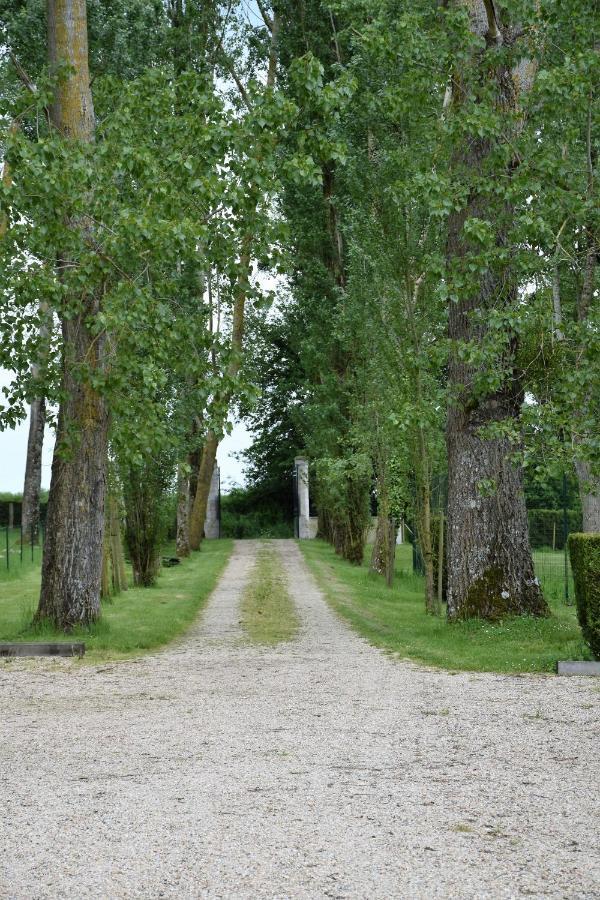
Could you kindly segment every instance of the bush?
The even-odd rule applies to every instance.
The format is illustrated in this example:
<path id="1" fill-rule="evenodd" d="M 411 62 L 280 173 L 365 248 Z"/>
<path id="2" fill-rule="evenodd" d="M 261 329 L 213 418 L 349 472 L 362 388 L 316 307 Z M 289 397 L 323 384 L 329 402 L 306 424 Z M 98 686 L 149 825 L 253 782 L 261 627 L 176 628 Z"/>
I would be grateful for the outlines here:
<path id="1" fill-rule="evenodd" d="M 595 658 L 600 659 L 600 534 L 574 533 L 569 536 L 568 545 L 574 581 L 578 620 L 585 640 L 589 645 Z"/>
<path id="2" fill-rule="evenodd" d="M 269 495 L 254 487 L 247 488 L 234 488 L 227 494 L 221 495 L 220 518 L 220 531 L 221 537 L 241 539 L 248 538 L 292 538 L 294 534 L 292 512 L 279 497 Z"/>

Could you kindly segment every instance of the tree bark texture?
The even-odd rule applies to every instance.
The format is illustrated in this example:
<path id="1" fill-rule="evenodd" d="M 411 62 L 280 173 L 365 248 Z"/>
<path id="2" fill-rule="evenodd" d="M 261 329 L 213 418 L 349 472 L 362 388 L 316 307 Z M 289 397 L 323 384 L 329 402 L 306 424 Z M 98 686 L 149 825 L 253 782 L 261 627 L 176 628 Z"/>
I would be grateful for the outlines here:
<path id="1" fill-rule="evenodd" d="M 107 497 L 106 508 L 101 594 L 102 599 L 105 600 L 119 594 L 128 588 L 122 537 L 121 520 L 118 498 L 110 492 Z"/>
<path id="2" fill-rule="evenodd" d="M 517 448 L 505 437 L 484 437 L 480 429 L 519 417 L 523 396 L 519 375 L 514 368 L 516 338 L 508 338 L 502 362 L 507 373 L 497 390 L 486 393 L 475 389 L 478 371 L 465 363 L 455 351 L 449 361 L 450 404 L 447 424 L 448 480 L 448 618 L 455 619 L 474 617 L 496 619 L 509 614 L 547 615 L 548 609 L 535 576 L 529 540 L 522 467 L 512 460 Z M 477 50 L 472 59 L 483 92 L 493 91 L 498 109 L 508 111 L 507 124 L 517 107 L 519 90 L 524 88 L 531 73 L 524 62 L 519 64 L 519 73 L 512 73 L 492 58 L 498 46 L 511 38 L 509 29 L 501 25 L 493 0 L 463 1 L 470 14 L 473 31 L 485 40 L 486 49 Z M 515 305 L 518 299 L 514 280 L 508 270 L 488 270 L 480 279 L 479 288 L 463 289 L 457 301 L 449 301 L 449 336 L 453 344 L 483 341 L 486 333 L 485 311 Z M 466 220 L 473 217 L 489 221 L 496 226 L 496 243 L 499 249 L 506 245 L 506 225 L 498 224 L 498 216 L 509 224 L 513 211 L 505 205 L 501 211 L 491 207 L 488 196 L 473 186 L 464 208 L 449 215 L 447 257 L 450 267 L 460 265 L 474 248 L 463 231 Z M 464 140 L 455 157 L 456 170 L 467 174 L 476 185 L 483 177 L 496 143 L 474 134 Z M 455 75 L 455 103 L 461 103 L 460 74 Z M 511 167 L 500 174 L 507 179 L 511 174 Z"/>
<path id="3" fill-rule="evenodd" d="M 43 443 L 45 423 L 45 401 L 43 397 L 32 400 L 30 407 L 30 417 L 25 474 L 24 481 L 22 509 L 22 527 L 24 540 L 28 542 L 37 543 L 38 539 L 40 512 L 40 501 Z"/>
<path id="4" fill-rule="evenodd" d="M 80 312 L 62 321 L 62 399 L 59 412 L 57 438 L 53 461 L 42 572 L 42 583 L 37 619 L 48 619 L 63 630 L 90 623 L 99 617 L 103 548 L 109 418 L 106 399 L 77 373 L 82 370 L 100 371 L 105 365 L 105 338 L 90 328 L 99 310 L 99 299 L 91 293 L 78 298 Z M 70 70 L 59 80 L 51 113 L 51 124 L 68 140 L 89 142 L 94 140 L 94 113 L 89 80 L 86 12 L 85 0 L 48 0 L 48 43 L 50 68 L 54 72 L 59 65 L 68 64 Z M 91 231 L 90 222 L 78 220 L 69 223 L 73 229 Z"/>
<path id="5" fill-rule="evenodd" d="M 373 547 L 370 566 L 371 570 L 384 576 L 389 588 L 393 585 L 394 566 L 395 556 L 395 540 L 396 530 L 394 521 L 386 513 L 378 515 L 375 541 Z"/>
<path id="6" fill-rule="evenodd" d="M 600 533 L 600 478 L 592 475 L 590 466 L 588 462 L 581 460 L 576 460 L 575 467 L 577 476 L 582 507 L 582 527 L 584 532 L 591 533 Z"/>
<path id="7" fill-rule="evenodd" d="M 211 481 L 216 459 L 219 440 L 214 431 L 208 431 L 202 451 L 198 475 L 197 488 L 193 506 L 189 529 L 190 537 L 190 549 L 198 550 L 204 535 L 204 525 L 206 518 Z"/>
<path id="8" fill-rule="evenodd" d="M 181 465 L 178 469 L 177 486 L 177 520 L 176 543 L 176 550 L 177 556 L 181 558 L 189 556 L 190 552 L 189 539 L 190 490 L 190 479 L 188 474 Z"/>

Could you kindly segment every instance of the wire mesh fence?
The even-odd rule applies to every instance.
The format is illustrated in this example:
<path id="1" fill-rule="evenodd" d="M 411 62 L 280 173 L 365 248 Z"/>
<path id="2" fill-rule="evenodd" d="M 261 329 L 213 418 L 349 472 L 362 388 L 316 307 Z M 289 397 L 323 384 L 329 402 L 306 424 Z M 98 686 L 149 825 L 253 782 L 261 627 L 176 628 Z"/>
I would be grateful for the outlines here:
<path id="1" fill-rule="evenodd" d="M 0 579 L 17 575 L 27 568 L 40 565 L 43 551 L 44 531 L 44 526 L 41 520 L 37 531 L 33 528 L 24 530 L 21 518 L 21 503 L 17 501 L 0 501 Z"/>
<path id="2" fill-rule="evenodd" d="M 14 574 L 32 565 L 37 566 L 41 563 L 44 535 L 42 525 L 39 529 L 37 536 L 32 531 L 30 535 L 26 535 L 21 527 L 11 529 L 8 524 L 0 528 L 0 579 L 7 574 Z"/>
<path id="3" fill-rule="evenodd" d="M 568 537 L 571 532 L 581 531 L 582 517 L 578 493 L 574 481 L 565 475 L 552 490 L 545 490 L 538 499 L 534 490 L 527 499 L 527 508 L 530 542 L 536 575 L 547 599 L 572 604 L 574 600 L 574 587 L 568 552 Z M 439 562 L 439 547 L 445 555 L 445 542 L 447 507 L 447 476 L 439 475 L 432 478 L 431 491 L 431 535 L 435 558 Z M 413 545 L 412 556 L 414 575 L 424 575 L 423 559 L 415 527 L 407 532 Z"/>

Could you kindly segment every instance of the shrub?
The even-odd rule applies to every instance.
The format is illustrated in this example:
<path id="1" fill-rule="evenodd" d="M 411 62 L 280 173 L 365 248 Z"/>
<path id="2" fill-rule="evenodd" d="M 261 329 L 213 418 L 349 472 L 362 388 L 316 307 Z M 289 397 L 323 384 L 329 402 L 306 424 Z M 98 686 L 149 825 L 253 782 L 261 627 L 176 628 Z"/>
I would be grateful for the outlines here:
<path id="1" fill-rule="evenodd" d="M 600 659 L 600 534 L 580 533 L 574 533 L 569 536 L 568 545 L 575 587 L 577 614 L 584 638 L 589 645 L 595 658 Z"/>

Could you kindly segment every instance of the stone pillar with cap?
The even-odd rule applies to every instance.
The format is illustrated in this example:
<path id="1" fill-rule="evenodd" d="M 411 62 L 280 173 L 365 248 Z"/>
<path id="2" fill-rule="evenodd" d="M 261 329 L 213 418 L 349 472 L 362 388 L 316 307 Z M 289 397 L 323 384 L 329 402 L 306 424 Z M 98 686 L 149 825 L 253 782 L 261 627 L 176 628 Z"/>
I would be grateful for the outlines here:
<path id="1" fill-rule="evenodd" d="M 301 539 L 308 539 L 313 537 L 310 525 L 309 496 L 309 467 L 308 460 L 304 457 L 296 457 L 295 462 L 297 477 L 298 507 L 298 537 Z"/>
<path id="2" fill-rule="evenodd" d="M 219 466 L 215 465 L 212 476 L 207 505 L 207 509 L 204 528 L 205 537 L 207 540 L 220 538 L 220 471 Z"/>

